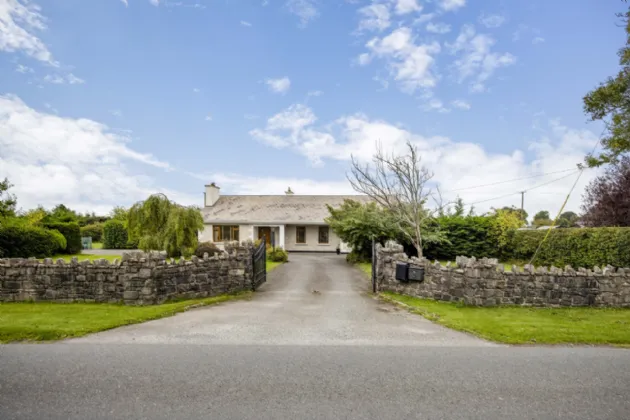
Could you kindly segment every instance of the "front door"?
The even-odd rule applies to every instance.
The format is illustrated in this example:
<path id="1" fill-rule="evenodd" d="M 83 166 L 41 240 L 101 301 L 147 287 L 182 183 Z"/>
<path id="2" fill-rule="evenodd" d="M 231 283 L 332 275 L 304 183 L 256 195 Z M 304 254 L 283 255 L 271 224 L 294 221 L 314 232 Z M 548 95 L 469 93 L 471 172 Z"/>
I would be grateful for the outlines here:
<path id="1" fill-rule="evenodd" d="M 259 227 L 258 230 L 258 239 L 262 240 L 263 236 L 264 237 L 267 245 L 271 245 L 271 228 L 269 227 Z"/>

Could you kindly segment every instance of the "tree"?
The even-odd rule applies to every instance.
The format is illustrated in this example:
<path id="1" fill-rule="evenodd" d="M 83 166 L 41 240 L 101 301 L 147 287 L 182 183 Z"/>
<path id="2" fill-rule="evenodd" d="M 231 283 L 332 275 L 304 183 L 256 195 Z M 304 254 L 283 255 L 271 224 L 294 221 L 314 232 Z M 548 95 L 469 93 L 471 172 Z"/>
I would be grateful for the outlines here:
<path id="1" fill-rule="evenodd" d="M 351 246 L 353 250 L 359 255 L 361 259 L 368 259 L 371 255 L 371 242 L 373 239 L 381 244 L 390 239 L 395 239 L 400 236 L 400 232 L 396 227 L 396 223 L 390 213 L 373 202 L 364 204 L 353 200 L 344 200 L 343 204 L 338 209 L 327 205 L 330 216 L 325 221 L 342 241 Z"/>
<path id="2" fill-rule="evenodd" d="M 15 212 L 17 201 L 16 196 L 7 191 L 13 186 L 6 177 L 4 180 L 0 182 L 0 219 L 2 219 L 15 216 Z"/>
<path id="3" fill-rule="evenodd" d="M 620 49 L 618 53 L 621 69 L 615 77 L 610 77 L 598 87 L 587 94 L 584 98 L 584 111 L 594 121 L 603 121 L 607 127 L 601 142 L 604 150 L 597 156 L 588 155 L 586 161 L 589 166 L 599 166 L 603 164 L 617 162 L 622 155 L 630 151 L 630 15 L 630 11 L 618 16 L 625 20 L 626 42 L 624 47 Z"/>
<path id="4" fill-rule="evenodd" d="M 583 201 L 582 210 L 584 214 L 582 219 L 587 226 L 597 227 L 610 226 L 626 227 L 630 226 L 630 157 L 624 156 L 619 162 L 608 167 L 603 175 L 599 176 L 589 184 L 583 197 Z"/>
<path id="5" fill-rule="evenodd" d="M 536 227 L 547 226 L 551 226 L 554 222 L 550 219 L 550 215 L 548 211 L 539 211 L 539 212 L 535 214 L 532 222 L 532 226 Z"/>
<path id="6" fill-rule="evenodd" d="M 111 210 L 109 215 L 111 219 L 123 221 L 126 223 L 128 215 L 128 210 L 125 208 L 121 206 L 116 206 Z"/>
<path id="7" fill-rule="evenodd" d="M 465 206 L 462 198 L 461 197 L 457 197 L 457 198 L 454 205 L 454 209 L 453 216 L 458 217 L 463 217 L 465 212 Z"/>
<path id="8" fill-rule="evenodd" d="M 48 217 L 46 222 L 60 222 L 64 223 L 73 222 L 78 222 L 79 216 L 76 212 L 70 209 L 62 204 L 60 204 L 53 208 Z"/>
<path id="9" fill-rule="evenodd" d="M 491 232 L 497 243 L 500 252 L 504 252 L 510 245 L 514 234 L 518 228 L 522 227 L 524 223 L 522 217 L 521 213 L 508 208 L 507 210 L 505 209 L 494 210 Z"/>
<path id="10" fill-rule="evenodd" d="M 528 213 L 523 209 L 520 209 L 513 206 L 511 207 L 504 206 L 501 210 L 513 212 L 515 212 L 523 222 L 523 226 L 527 224 Z"/>
<path id="11" fill-rule="evenodd" d="M 128 212 L 127 224 L 130 240 L 138 239 L 140 248 L 145 251 L 160 250 L 165 250 L 169 256 L 192 255 L 198 243 L 198 232 L 204 228 L 203 220 L 199 209 L 195 207 L 185 207 L 172 202 L 163 194 L 156 194 L 133 205 Z"/>
<path id="12" fill-rule="evenodd" d="M 566 211 L 561 214 L 558 219 L 557 224 L 560 227 L 566 228 L 573 227 L 577 226 L 577 221 L 579 220 L 579 216 L 575 213 L 571 211 Z"/>
<path id="13" fill-rule="evenodd" d="M 436 210 L 427 209 L 427 202 L 433 191 L 428 187 L 428 183 L 434 175 L 421 164 L 421 158 L 416 147 L 411 142 L 407 142 L 407 155 L 385 154 L 379 146 L 371 164 L 362 165 L 353 155 L 351 172 L 348 176 L 348 180 L 356 191 L 367 195 L 383 208 L 388 210 L 392 215 L 396 228 L 416 249 L 419 257 L 422 257 L 423 242 L 432 241 L 438 241 L 442 239 L 438 231 L 432 228 L 435 214 L 440 212 L 444 207 L 440 204 Z"/>

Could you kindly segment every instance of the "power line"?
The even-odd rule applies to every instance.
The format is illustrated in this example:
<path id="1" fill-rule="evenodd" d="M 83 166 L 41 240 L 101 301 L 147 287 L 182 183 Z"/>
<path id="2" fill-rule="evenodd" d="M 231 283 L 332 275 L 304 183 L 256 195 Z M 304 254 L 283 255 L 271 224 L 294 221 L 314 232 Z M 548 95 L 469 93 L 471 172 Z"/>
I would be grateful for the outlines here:
<path id="1" fill-rule="evenodd" d="M 485 187 L 508 183 L 522 180 L 535 178 L 553 174 L 566 172 L 571 171 L 575 171 L 575 167 L 570 169 L 560 170 L 541 174 L 524 177 L 503 181 L 493 183 L 474 186 L 465 187 L 452 190 L 448 190 L 443 192 L 454 192 Z"/>
<path id="2" fill-rule="evenodd" d="M 543 186 L 548 185 L 552 183 L 569 177 L 577 173 L 577 172 L 581 172 L 583 170 L 573 170 L 575 171 L 569 174 L 555 179 L 542 184 L 537 185 L 528 189 L 524 190 L 524 192 L 528 192 L 532 190 Z"/>

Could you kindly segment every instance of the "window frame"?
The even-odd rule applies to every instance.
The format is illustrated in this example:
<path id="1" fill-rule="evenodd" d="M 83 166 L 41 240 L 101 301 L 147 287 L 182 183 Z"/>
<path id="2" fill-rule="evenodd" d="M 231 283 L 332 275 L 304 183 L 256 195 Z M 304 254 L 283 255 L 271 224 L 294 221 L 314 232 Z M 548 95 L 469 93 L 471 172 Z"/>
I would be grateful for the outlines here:
<path id="1" fill-rule="evenodd" d="M 239 225 L 213 225 L 213 242 L 218 243 L 229 241 L 239 241 L 240 233 L 239 229 Z"/>
<path id="2" fill-rule="evenodd" d="M 322 245 L 326 245 L 330 244 L 330 227 L 328 226 L 319 226 L 318 229 L 318 244 Z M 325 229 L 326 242 L 321 242 L 323 229 Z"/>
<path id="3" fill-rule="evenodd" d="M 306 226 L 296 226 L 296 236 L 295 243 L 298 244 L 303 245 L 307 243 L 306 236 Z M 299 239 L 300 239 L 300 234 L 299 236 L 300 229 L 303 233 L 303 239 L 302 243 Z"/>

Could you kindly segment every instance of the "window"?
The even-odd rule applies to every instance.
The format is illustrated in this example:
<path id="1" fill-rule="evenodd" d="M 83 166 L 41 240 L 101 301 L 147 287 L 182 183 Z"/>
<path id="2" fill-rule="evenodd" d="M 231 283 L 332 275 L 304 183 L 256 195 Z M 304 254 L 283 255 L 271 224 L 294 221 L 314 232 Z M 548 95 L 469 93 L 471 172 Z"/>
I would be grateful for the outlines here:
<path id="1" fill-rule="evenodd" d="M 296 226 L 296 243 L 299 244 L 305 244 L 306 242 L 306 227 L 302 226 L 298 226 L 297 228 Z"/>
<path id="2" fill-rule="evenodd" d="M 329 242 L 329 227 L 327 226 L 321 226 L 319 227 L 319 231 L 318 238 L 319 244 L 328 244 Z"/>
<path id="3" fill-rule="evenodd" d="M 221 225 L 213 225 L 213 242 L 238 241 L 239 239 L 239 226 Z"/>

